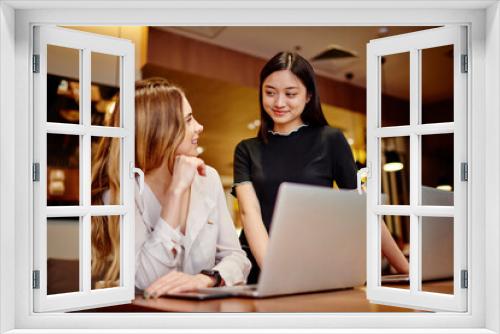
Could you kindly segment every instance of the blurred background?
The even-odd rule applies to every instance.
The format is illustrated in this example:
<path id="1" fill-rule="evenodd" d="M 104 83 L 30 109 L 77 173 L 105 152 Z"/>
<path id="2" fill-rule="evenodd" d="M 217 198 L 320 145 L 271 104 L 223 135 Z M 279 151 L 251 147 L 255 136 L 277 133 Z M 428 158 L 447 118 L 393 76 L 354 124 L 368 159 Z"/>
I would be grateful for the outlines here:
<path id="1" fill-rule="evenodd" d="M 182 87 L 193 108 L 193 114 L 205 129 L 199 141 L 201 158 L 219 171 L 227 196 L 228 206 L 239 229 L 237 201 L 229 193 L 232 182 L 234 147 L 243 139 L 256 136 L 259 124 L 258 83 L 260 70 L 267 60 L 279 51 L 288 50 L 296 51 L 311 62 L 315 70 L 324 112 L 330 125 L 341 129 L 349 142 L 358 167 L 364 167 L 366 162 L 366 47 L 370 40 L 431 28 L 426 27 L 144 27 L 111 26 L 107 27 L 64 27 L 131 40 L 135 45 L 135 63 L 136 79 L 161 76 Z M 453 46 L 425 49 L 422 53 L 421 123 L 453 122 Z M 48 46 L 47 119 L 52 122 L 79 123 L 79 50 Z M 47 205 L 79 205 L 79 177 L 79 137 L 68 135 L 48 135 Z M 381 126 L 409 125 L 410 66 L 408 53 L 402 53 L 381 58 L 382 115 L 380 121 Z M 392 204 L 409 204 L 409 137 L 382 138 L 382 170 L 381 182 L 384 202 Z M 93 125 L 104 125 L 114 113 L 120 90 L 120 66 L 119 57 L 92 53 L 92 77 L 91 100 Z M 453 134 L 421 136 L 422 150 L 422 186 L 453 191 Z M 78 233 L 79 217 L 50 219 L 48 223 L 48 258 L 79 259 Z M 401 248 L 407 253 L 409 241 L 409 216 L 387 216 L 385 222 Z M 92 153 L 99 138 L 94 137 Z"/>

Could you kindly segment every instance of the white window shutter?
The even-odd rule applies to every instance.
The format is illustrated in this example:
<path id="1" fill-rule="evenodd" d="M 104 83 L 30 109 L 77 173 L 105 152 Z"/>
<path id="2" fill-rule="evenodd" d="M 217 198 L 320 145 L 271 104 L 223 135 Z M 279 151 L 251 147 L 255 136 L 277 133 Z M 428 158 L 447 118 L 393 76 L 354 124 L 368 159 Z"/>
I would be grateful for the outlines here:
<path id="1" fill-rule="evenodd" d="M 34 236 L 33 283 L 34 312 L 59 311 L 70 311 L 117 304 L 129 303 L 134 297 L 134 208 L 134 174 L 129 172 L 130 166 L 134 167 L 134 90 L 135 72 L 133 43 L 127 40 L 50 26 L 34 27 L 33 69 L 34 123 L 34 164 L 38 169 L 39 179 L 34 181 Z M 79 287 L 77 291 L 52 294 L 47 294 L 47 219 L 74 216 L 78 222 L 79 258 Z M 75 70 L 79 79 L 79 124 L 53 122 L 47 120 L 47 46 L 73 49 L 79 56 L 79 63 Z M 47 206 L 47 139 L 48 135 L 79 135 L 79 205 L 63 206 Z M 104 289 L 92 289 L 91 284 L 91 216 L 116 215 L 120 217 L 120 269 L 118 286 Z M 91 205 L 91 137 L 109 137 L 120 141 L 120 185 L 121 199 L 119 205 Z M 93 53 L 112 56 L 116 59 L 118 78 L 120 110 L 120 127 L 111 127 L 93 125 L 91 120 L 92 74 L 91 57 Z"/>
<path id="2" fill-rule="evenodd" d="M 367 164 L 371 166 L 367 184 L 368 201 L 367 210 L 367 298 L 376 303 L 438 311 L 467 311 L 467 289 L 464 285 L 464 273 L 470 275 L 467 265 L 467 181 L 461 177 L 462 163 L 467 162 L 467 90 L 468 74 L 466 68 L 470 57 L 467 53 L 466 27 L 454 26 L 447 26 L 373 40 L 367 45 Z M 422 67 L 421 50 L 448 45 L 453 45 L 453 99 L 454 109 L 452 122 L 425 124 L 421 123 L 421 93 L 422 89 L 421 72 Z M 453 294 L 422 291 L 422 255 L 426 250 L 422 248 L 422 237 L 421 217 L 451 217 L 453 221 Z M 453 166 L 454 170 L 453 199 L 450 206 L 426 205 L 421 200 L 423 191 L 421 185 L 421 135 L 447 134 L 453 133 Z M 384 286 L 381 283 L 381 269 L 380 218 L 386 215 L 410 216 L 410 285 L 408 289 Z M 408 125 L 383 127 L 381 123 L 382 57 L 396 54 L 408 51 L 410 59 L 410 120 Z M 409 136 L 410 165 L 406 172 L 410 174 L 409 205 L 389 205 L 383 203 L 381 184 L 381 138 Z"/>

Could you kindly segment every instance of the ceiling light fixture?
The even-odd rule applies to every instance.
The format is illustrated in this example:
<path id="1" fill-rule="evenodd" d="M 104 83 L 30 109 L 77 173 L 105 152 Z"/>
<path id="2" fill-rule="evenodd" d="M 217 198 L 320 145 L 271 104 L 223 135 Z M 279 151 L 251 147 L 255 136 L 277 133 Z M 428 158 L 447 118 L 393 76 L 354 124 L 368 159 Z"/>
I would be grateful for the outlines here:
<path id="1" fill-rule="evenodd" d="M 402 170 L 404 166 L 399 157 L 399 154 L 395 151 L 386 151 L 385 154 L 386 162 L 383 167 L 383 170 L 387 172 L 394 172 Z"/>
<path id="2" fill-rule="evenodd" d="M 247 124 L 247 128 L 250 130 L 255 130 L 257 128 L 261 125 L 261 121 L 258 119 L 255 120 Z"/>
<path id="3" fill-rule="evenodd" d="M 452 186 L 447 184 L 442 184 L 444 185 L 438 185 L 436 188 L 436 189 L 444 191 L 448 191 L 451 192 L 452 190 Z"/>
<path id="4" fill-rule="evenodd" d="M 357 52 L 345 49 L 337 45 L 332 44 L 328 46 L 325 50 L 320 53 L 312 58 L 311 61 L 323 60 L 328 59 L 334 59 L 345 58 L 358 57 Z"/>

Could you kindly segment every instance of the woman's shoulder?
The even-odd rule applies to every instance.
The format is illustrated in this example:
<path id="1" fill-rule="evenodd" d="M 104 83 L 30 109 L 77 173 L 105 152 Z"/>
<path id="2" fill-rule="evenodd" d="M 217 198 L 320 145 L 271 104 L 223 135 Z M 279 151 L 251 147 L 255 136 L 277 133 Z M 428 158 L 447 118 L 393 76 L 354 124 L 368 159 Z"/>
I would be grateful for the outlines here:
<path id="1" fill-rule="evenodd" d="M 324 125 L 326 126 L 321 126 L 316 129 L 317 133 L 316 137 L 318 141 L 322 144 L 325 149 L 330 150 L 336 150 L 340 146 L 345 145 L 346 141 L 345 137 L 342 131 L 338 128 L 329 126 L 330 125 Z"/>
<path id="2" fill-rule="evenodd" d="M 242 159 L 246 160 L 251 157 L 256 155 L 262 148 L 262 141 L 257 137 L 253 137 L 255 138 L 250 138 L 244 139 L 239 142 L 235 148 L 234 153 L 234 161 L 236 162 Z"/>
<path id="3" fill-rule="evenodd" d="M 236 148 L 238 149 L 247 148 L 247 149 L 255 147 L 258 145 L 260 145 L 261 141 L 258 137 L 253 137 L 251 138 L 247 138 L 242 140 L 237 144 Z"/>
<path id="4" fill-rule="evenodd" d="M 319 127 L 319 131 L 321 131 L 326 137 L 331 138 L 338 138 L 338 137 L 343 135 L 341 130 L 338 128 L 327 125 L 326 125 Z"/>
<path id="5" fill-rule="evenodd" d="M 320 137 L 323 142 L 335 144 L 345 140 L 345 138 L 342 131 L 338 128 L 329 126 L 330 125 L 326 125 L 324 126 L 318 127 L 317 130 L 321 135 Z"/>
<path id="6" fill-rule="evenodd" d="M 209 165 L 206 165 L 206 177 L 210 180 L 220 180 L 220 178 L 219 174 L 215 168 Z"/>
<path id="7" fill-rule="evenodd" d="M 214 187 L 217 187 L 222 184 L 222 182 L 219 174 L 217 170 L 211 166 L 207 165 L 206 166 L 205 170 L 205 174 L 204 178 L 203 176 L 198 177 L 199 181 L 200 179 L 204 185 L 207 189 L 212 190 L 217 189 Z"/>

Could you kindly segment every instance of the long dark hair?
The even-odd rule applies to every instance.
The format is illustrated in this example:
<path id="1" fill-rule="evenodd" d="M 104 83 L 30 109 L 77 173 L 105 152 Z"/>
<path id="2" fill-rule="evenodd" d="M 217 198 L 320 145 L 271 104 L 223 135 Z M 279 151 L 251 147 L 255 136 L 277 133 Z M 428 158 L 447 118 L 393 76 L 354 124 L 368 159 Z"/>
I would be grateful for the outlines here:
<path id="1" fill-rule="evenodd" d="M 309 62 L 301 56 L 293 52 L 280 52 L 274 56 L 265 64 L 260 73 L 259 94 L 261 121 L 258 137 L 265 142 L 267 142 L 268 131 L 273 129 L 274 123 L 272 119 L 266 112 L 263 106 L 262 99 L 262 88 L 265 79 L 274 72 L 284 70 L 289 70 L 300 79 L 306 88 L 307 94 L 310 98 L 306 104 L 302 113 L 301 118 L 304 123 L 315 127 L 328 125 L 323 113 L 317 88 L 314 71 Z"/>

